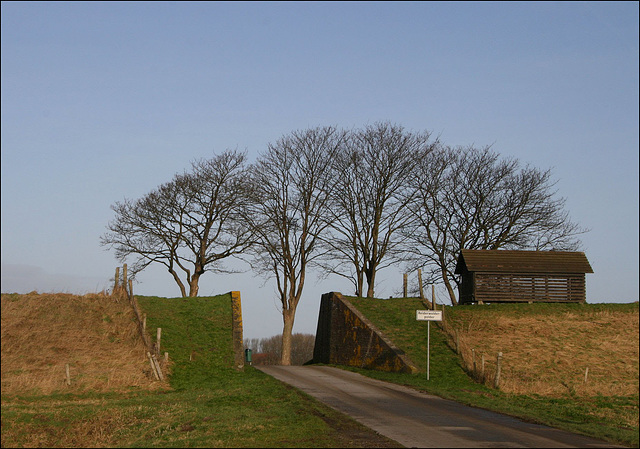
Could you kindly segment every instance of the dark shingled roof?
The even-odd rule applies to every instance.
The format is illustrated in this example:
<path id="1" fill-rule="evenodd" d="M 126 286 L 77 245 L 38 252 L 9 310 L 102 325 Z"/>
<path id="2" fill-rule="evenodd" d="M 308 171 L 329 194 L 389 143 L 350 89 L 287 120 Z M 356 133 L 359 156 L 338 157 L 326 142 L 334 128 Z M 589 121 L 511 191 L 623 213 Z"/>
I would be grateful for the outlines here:
<path id="1" fill-rule="evenodd" d="M 594 273 L 584 253 L 580 252 L 552 251 L 526 251 L 504 250 L 468 250 L 462 249 L 456 266 L 455 273 L 460 274 L 467 270 L 471 272 L 498 272 L 521 273 Z"/>

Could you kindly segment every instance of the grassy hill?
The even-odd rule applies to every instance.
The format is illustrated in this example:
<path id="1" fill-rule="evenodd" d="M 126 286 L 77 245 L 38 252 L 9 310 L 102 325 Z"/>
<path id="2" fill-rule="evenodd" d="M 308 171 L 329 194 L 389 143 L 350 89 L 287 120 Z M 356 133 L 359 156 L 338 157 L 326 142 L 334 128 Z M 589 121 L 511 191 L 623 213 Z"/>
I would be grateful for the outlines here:
<path id="1" fill-rule="evenodd" d="M 639 340 L 638 303 L 626 304 L 507 304 L 482 307 L 464 307 L 452 308 L 448 322 L 451 328 L 457 330 L 460 350 L 465 359 L 467 369 L 472 370 L 472 348 L 478 360 L 481 354 L 487 354 L 493 363 L 497 352 L 503 352 L 500 389 L 506 392 L 520 394 L 534 394 L 552 397 L 575 396 L 583 397 L 602 396 L 630 396 L 638 393 L 639 383 Z"/>
<path id="2" fill-rule="evenodd" d="M 162 327 L 161 351 L 169 353 L 171 375 L 167 384 L 153 380 L 129 304 L 105 295 L 2 295 L 2 447 L 399 447 L 396 443 L 347 418 L 309 397 L 250 367 L 240 373 L 232 368 L 230 295 L 196 299 L 138 297 L 139 306 L 147 316 L 148 334 L 155 341 L 155 328 Z M 66 363 L 71 363 L 71 386 L 64 383 Z"/>
<path id="3" fill-rule="evenodd" d="M 153 341 L 157 326 L 162 328 L 162 352 L 169 352 L 169 382 L 154 381 L 128 303 L 106 295 L 2 295 L 2 447 L 397 447 L 394 443 L 249 366 L 241 373 L 232 368 L 230 295 L 195 299 L 138 297 L 138 303 L 147 317 L 147 330 Z M 430 381 L 426 380 L 426 323 L 415 321 L 415 310 L 425 308 L 420 301 L 411 299 L 379 300 L 348 298 L 423 370 L 417 376 L 352 369 L 372 377 L 410 386 L 465 403 L 518 416 L 525 419 L 631 446 L 638 447 L 638 304 L 561 305 L 551 304 L 446 307 L 444 328 L 431 323 Z M 492 387 L 496 352 L 503 352 L 500 389 Z M 473 371 L 473 353 L 477 368 L 484 353 L 486 383 Z M 70 364 L 71 385 L 65 384 L 65 365 Z M 590 368 L 585 384 L 585 368 Z"/>
<path id="4" fill-rule="evenodd" d="M 233 366 L 234 360 L 231 325 L 231 304 L 230 295 L 226 294 L 214 297 L 181 298 L 137 297 L 138 304 L 141 310 L 147 314 L 147 329 L 155 342 L 157 328 L 162 328 L 161 353 L 168 352 L 171 360 L 171 374 L 170 379 L 171 387 L 175 389 L 205 388 L 214 388 L 226 379 L 234 377 Z"/>
<path id="5" fill-rule="evenodd" d="M 26 295 L 2 294 L 2 336 L 1 340 L 2 360 L 1 378 L 3 394 L 44 395 L 55 393 L 69 393 L 123 391 L 131 389 L 162 389 L 169 385 L 149 381 L 149 365 L 144 346 L 136 328 L 132 309 L 127 301 L 116 301 L 108 295 L 94 294 L 79 296 L 68 294 L 38 294 L 34 292 Z M 71 385 L 66 385 L 66 367 L 68 363 Z"/>
<path id="6" fill-rule="evenodd" d="M 415 310 L 425 308 L 421 301 L 414 299 L 375 300 L 349 297 L 350 301 L 415 362 L 422 372 L 417 375 L 390 374 L 364 370 L 355 370 L 369 376 L 404 384 L 464 403 L 510 414 L 528 420 L 636 447 L 638 442 L 638 304 L 508 304 L 477 306 L 445 307 L 445 326 L 431 324 L 430 380 L 426 381 L 426 322 L 417 322 Z M 493 383 L 498 351 L 502 352 L 500 386 L 496 390 Z M 480 379 L 479 372 L 483 353 L 485 357 L 485 379 Z M 585 371 L 588 366 L 589 370 L 585 384 Z M 473 353 L 477 367 L 473 370 Z"/>

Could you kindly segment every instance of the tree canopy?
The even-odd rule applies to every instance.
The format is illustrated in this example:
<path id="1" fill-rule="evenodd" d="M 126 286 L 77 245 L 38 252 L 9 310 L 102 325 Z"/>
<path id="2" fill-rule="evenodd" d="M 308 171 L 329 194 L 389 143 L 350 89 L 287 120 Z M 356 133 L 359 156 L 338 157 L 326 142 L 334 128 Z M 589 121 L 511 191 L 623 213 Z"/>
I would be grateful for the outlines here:
<path id="1" fill-rule="evenodd" d="M 408 180 L 412 177 L 417 161 L 427 156 L 436 143 L 430 141 L 430 132 L 409 132 L 401 126 L 383 122 L 368 126 L 361 130 L 353 131 L 334 159 L 333 172 L 333 186 L 327 218 L 330 231 L 323 240 L 327 249 L 323 266 L 326 272 L 348 278 L 353 282 L 356 296 L 373 297 L 377 270 L 399 261 L 406 250 L 404 236 L 400 231 L 412 220 L 407 207 L 412 197 Z M 366 292 L 363 286 L 366 279 Z"/>
<path id="2" fill-rule="evenodd" d="M 346 130 L 331 126 L 294 131 L 271 143 L 250 165 L 244 152 L 230 151 L 191 163 L 191 168 L 137 200 L 126 199 L 111 206 L 115 214 L 100 242 L 112 248 L 120 261 L 133 257 L 133 276 L 154 262 L 165 266 L 184 296 L 197 296 L 200 277 L 207 271 L 226 273 L 225 259 L 238 256 L 250 261 L 252 270 L 275 280 L 283 315 L 283 364 L 290 358 L 289 345 L 296 311 L 310 268 L 326 276 L 337 275 L 352 280 L 356 295 L 374 297 L 377 271 L 392 265 L 409 269 L 429 268 L 428 281 L 443 283 L 453 304 L 457 303 L 455 288 L 459 281 L 454 272 L 456 260 L 462 249 L 577 250 L 581 244 L 577 236 L 586 231 L 570 220 L 563 198 L 558 196 L 551 170 L 524 165 L 516 158 L 504 157 L 489 147 L 448 147 L 426 131 L 411 131 L 391 122 L 380 122 L 358 129 Z"/>
<path id="3" fill-rule="evenodd" d="M 575 250 L 581 245 L 576 236 L 586 231 L 571 221 L 564 208 L 566 200 L 556 196 L 551 171 L 521 165 L 518 160 L 503 157 L 487 148 L 441 146 L 416 164 L 415 175 L 409 181 L 415 194 L 409 206 L 413 219 L 410 226 L 403 230 L 410 244 L 405 248 L 405 257 L 418 267 L 425 266 L 433 268 L 433 278 L 438 279 L 445 285 L 453 305 L 457 303 L 453 285 L 460 282 L 454 274 L 457 259 L 462 249 L 494 249 L 569 250 Z"/>
<path id="4" fill-rule="evenodd" d="M 116 215 L 107 227 L 109 231 L 101 237 L 101 244 L 114 249 L 117 259 L 124 262 L 129 256 L 135 259 L 130 269 L 133 277 L 153 262 L 164 265 L 179 287 L 182 296 L 198 296 L 199 278 L 207 271 L 226 272 L 222 261 L 231 256 L 241 254 L 253 243 L 253 232 L 241 218 L 241 210 L 247 202 L 248 195 L 246 155 L 237 151 L 226 151 L 210 159 L 193 162 L 191 171 L 175 175 L 174 179 L 164 184 L 138 200 L 126 199 L 111 206 Z"/>

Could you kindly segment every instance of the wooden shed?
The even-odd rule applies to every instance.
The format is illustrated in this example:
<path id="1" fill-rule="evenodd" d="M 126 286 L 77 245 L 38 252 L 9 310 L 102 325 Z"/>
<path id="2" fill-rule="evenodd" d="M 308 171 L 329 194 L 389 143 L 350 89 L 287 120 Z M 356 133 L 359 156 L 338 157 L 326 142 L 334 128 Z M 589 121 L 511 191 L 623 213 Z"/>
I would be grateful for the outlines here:
<path id="1" fill-rule="evenodd" d="M 586 294 L 585 273 L 594 273 L 583 252 L 547 251 L 478 250 L 462 250 L 457 262 L 455 273 L 461 275 L 461 282 L 459 286 L 459 304 L 494 302 L 561 302 L 582 303 L 586 302 Z"/>

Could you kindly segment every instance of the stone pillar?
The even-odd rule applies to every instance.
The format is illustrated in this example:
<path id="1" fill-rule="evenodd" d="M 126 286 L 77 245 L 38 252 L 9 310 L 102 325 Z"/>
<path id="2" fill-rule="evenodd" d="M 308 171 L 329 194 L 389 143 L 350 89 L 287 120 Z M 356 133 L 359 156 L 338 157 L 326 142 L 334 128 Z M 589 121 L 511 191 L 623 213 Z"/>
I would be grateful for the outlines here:
<path id="1" fill-rule="evenodd" d="M 239 290 L 230 292 L 232 305 L 232 333 L 234 357 L 234 369 L 242 371 L 244 368 L 244 353 L 243 330 L 242 317 L 241 298 Z"/>

